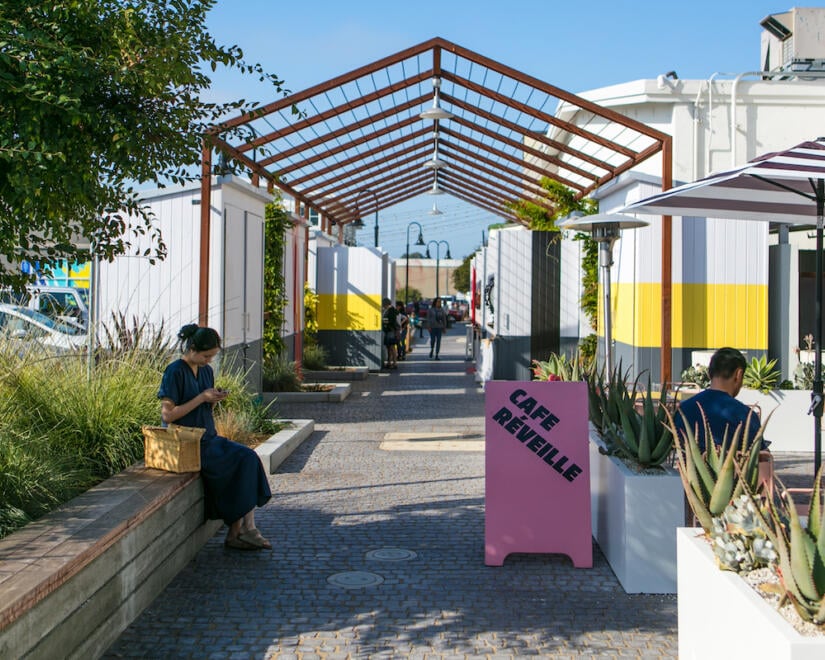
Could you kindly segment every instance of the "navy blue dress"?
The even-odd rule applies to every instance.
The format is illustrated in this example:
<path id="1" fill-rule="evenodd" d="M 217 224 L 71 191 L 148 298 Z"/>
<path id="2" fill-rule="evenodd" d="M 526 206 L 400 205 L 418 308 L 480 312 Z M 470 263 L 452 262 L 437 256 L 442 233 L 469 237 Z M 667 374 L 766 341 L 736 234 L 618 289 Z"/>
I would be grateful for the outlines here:
<path id="1" fill-rule="evenodd" d="M 210 403 L 204 403 L 174 422 L 182 426 L 201 427 L 207 429 L 200 442 L 201 460 L 201 473 L 205 484 L 206 514 L 208 519 L 221 519 L 229 526 L 257 506 L 262 506 L 272 497 L 266 474 L 255 450 L 217 435 Z M 168 399 L 179 405 L 191 400 L 205 390 L 214 387 L 214 375 L 211 367 L 207 365 L 199 367 L 197 378 L 184 359 L 179 359 L 167 366 L 158 393 L 158 399 Z"/>

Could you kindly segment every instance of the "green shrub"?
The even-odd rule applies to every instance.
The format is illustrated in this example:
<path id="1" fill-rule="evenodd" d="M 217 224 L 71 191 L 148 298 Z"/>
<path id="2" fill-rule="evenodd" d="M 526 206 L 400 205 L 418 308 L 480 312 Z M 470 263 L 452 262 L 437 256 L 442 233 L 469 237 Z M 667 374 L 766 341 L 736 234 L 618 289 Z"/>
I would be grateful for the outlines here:
<path id="1" fill-rule="evenodd" d="M 297 374 L 296 363 L 277 356 L 275 359 L 265 359 L 262 367 L 263 375 L 263 387 L 264 391 L 275 392 L 296 392 L 301 390 L 301 380 Z"/>
<path id="2" fill-rule="evenodd" d="M 323 370 L 327 368 L 327 354 L 324 348 L 318 345 L 308 345 L 303 348 L 302 365 L 305 369 L 312 370 Z"/>
<path id="3" fill-rule="evenodd" d="M 159 423 L 160 409 L 157 393 L 163 370 L 172 356 L 158 348 L 160 354 L 145 348 L 153 343 L 149 335 L 137 336 L 138 324 L 104 342 L 91 364 L 85 354 L 53 356 L 40 352 L 20 353 L 19 343 L 0 341 L 0 537 L 9 533 L 143 458 L 142 425 Z M 245 432 L 275 433 L 280 427 L 279 422 L 254 394 L 245 390 L 243 374 L 221 369 L 216 384 L 233 392 L 216 410 L 216 424 L 222 414 L 232 414 L 234 426 Z"/>

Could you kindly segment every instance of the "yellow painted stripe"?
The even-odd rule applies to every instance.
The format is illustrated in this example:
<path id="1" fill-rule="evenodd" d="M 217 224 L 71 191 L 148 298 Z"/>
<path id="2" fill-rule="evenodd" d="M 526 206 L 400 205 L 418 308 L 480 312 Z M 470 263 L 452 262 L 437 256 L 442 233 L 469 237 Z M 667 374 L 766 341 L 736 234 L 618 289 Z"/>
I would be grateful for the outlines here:
<path id="1" fill-rule="evenodd" d="M 728 346 L 767 350 L 768 306 L 768 290 L 766 285 L 718 284 L 691 284 L 672 283 L 672 348 L 696 348 Z M 661 285 L 657 283 L 616 283 L 612 285 L 613 301 L 613 334 L 615 340 L 639 347 L 660 347 L 661 323 Z M 600 319 L 599 334 L 603 336 L 603 327 Z"/>
<path id="2" fill-rule="evenodd" d="M 318 294 L 318 324 L 319 330 L 381 330 L 381 298 L 380 294 L 368 295 L 349 294 L 351 295 Z"/>

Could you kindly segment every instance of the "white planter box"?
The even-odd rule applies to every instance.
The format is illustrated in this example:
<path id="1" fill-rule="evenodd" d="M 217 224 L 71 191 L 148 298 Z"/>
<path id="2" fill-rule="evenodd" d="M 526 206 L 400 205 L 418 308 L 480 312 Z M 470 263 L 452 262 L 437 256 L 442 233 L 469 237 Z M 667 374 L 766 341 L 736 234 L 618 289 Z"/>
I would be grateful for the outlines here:
<path id="1" fill-rule="evenodd" d="M 767 394 L 754 390 L 742 388 L 737 399 L 748 405 L 757 404 L 761 411 L 762 420 L 766 419 L 768 414 L 774 411 L 766 428 L 764 437 L 772 442 L 771 452 L 814 452 L 814 435 L 815 421 L 813 416 L 807 414 L 810 404 L 810 391 L 796 390 L 774 390 Z"/>
<path id="2" fill-rule="evenodd" d="M 677 531 L 678 563 L 678 653 L 680 659 L 712 660 L 716 658 L 727 660 L 761 658 L 776 660 L 820 660 L 825 657 L 825 637 L 806 637 L 799 634 L 778 612 L 735 573 L 719 570 L 710 547 L 698 528 L 682 528 Z"/>
<path id="3" fill-rule="evenodd" d="M 684 496 L 680 477 L 673 469 L 660 475 L 639 475 L 632 472 L 619 459 L 598 453 L 601 440 L 591 431 L 590 444 L 592 534 L 626 593 L 675 593 L 677 576 L 675 530 L 684 525 Z"/>

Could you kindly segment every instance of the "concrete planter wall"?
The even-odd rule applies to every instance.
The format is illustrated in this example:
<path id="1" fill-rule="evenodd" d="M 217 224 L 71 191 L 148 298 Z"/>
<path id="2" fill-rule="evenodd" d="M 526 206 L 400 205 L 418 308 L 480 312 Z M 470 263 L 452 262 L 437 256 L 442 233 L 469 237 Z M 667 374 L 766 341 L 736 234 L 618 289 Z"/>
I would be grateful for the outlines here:
<path id="1" fill-rule="evenodd" d="M 675 530 L 684 525 L 684 496 L 680 476 L 672 469 L 660 475 L 641 475 L 633 473 L 618 459 L 600 454 L 601 440 L 591 428 L 590 441 L 591 508 L 593 535 L 626 593 L 675 593 L 677 575 Z"/>
<path id="2" fill-rule="evenodd" d="M 810 404 L 810 390 L 775 390 L 766 394 L 750 389 L 742 389 L 737 399 L 748 405 L 758 405 L 761 411 L 761 416 L 764 421 L 770 412 L 774 411 L 766 428 L 764 437 L 772 442 L 771 452 L 814 452 L 814 417 L 807 414 Z"/>
<path id="3" fill-rule="evenodd" d="M 353 381 L 366 379 L 369 373 L 368 367 L 364 366 L 353 366 L 351 367 L 333 367 L 323 370 L 312 370 L 302 369 L 302 375 L 304 380 L 309 382 Z"/>
<path id="4" fill-rule="evenodd" d="M 684 528 L 677 531 L 678 563 L 678 655 L 681 660 L 695 659 L 770 658 L 774 660 L 812 660 L 825 658 L 825 637 L 806 637 L 799 634 L 778 612 L 735 573 L 720 570 L 717 566 L 708 542 L 701 536 L 702 531 L 695 528 Z"/>
<path id="5" fill-rule="evenodd" d="M 308 403 L 331 402 L 340 402 L 347 398 L 351 391 L 351 385 L 348 383 L 315 383 L 321 385 L 325 384 L 334 386 L 328 391 L 281 392 L 262 392 L 262 403 L 265 405 L 275 400 L 277 407 L 277 403 Z"/>

